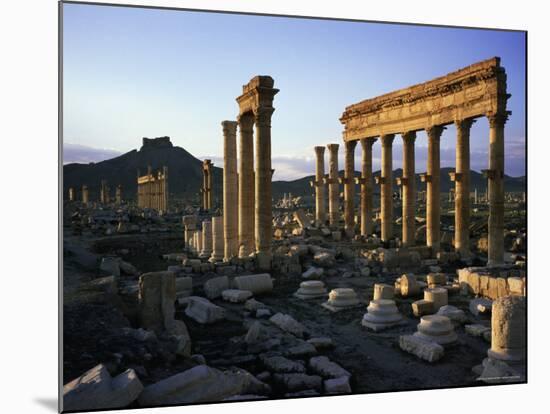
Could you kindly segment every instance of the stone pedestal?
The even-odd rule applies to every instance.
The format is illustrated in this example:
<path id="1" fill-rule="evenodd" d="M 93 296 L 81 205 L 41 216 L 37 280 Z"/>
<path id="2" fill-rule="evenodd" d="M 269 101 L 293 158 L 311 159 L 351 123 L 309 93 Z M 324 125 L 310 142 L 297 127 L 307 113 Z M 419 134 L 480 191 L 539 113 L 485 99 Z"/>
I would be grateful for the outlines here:
<path id="1" fill-rule="evenodd" d="M 443 288 L 430 288 L 425 290 L 424 291 L 424 301 L 428 301 L 433 303 L 433 311 L 436 312 L 440 309 L 439 308 L 448 304 L 448 293 L 447 289 Z"/>
<path id="2" fill-rule="evenodd" d="M 323 304 L 322 306 L 334 312 L 341 310 L 358 306 L 360 303 L 356 293 L 353 289 L 349 288 L 337 288 L 330 291 L 328 301 Z"/>
<path id="3" fill-rule="evenodd" d="M 305 281 L 300 283 L 300 287 L 294 295 L 295 296 L 301 299 L 307 300 L 308 299 L 313 299 L 327 296 L 327 291 L 323 282 L 321 281 L 316 281 L 312 280 L 310 281 Z"/>
<path id="4" fill-rule="evenodd" d="M 491 329 L 491 347 L 488 351 L 488 356 L 493 359 L 504 361 L 511 364 L 524 362 L 526 358 L 526 299 L 522 296 L 505 296 L 494 301 L 492 306 Z"/>
<path id="5" fill-rule="evenodd" d="M 362 325 L 374 331 L 379 331 L 401 323 L 403 319 L 397 308 L 394 300 L 384 299 L 377 300 L 372 300 L 367 308 L 367 313 L 364 314 L 362 321 Z"/>
<path id="6" fill-rule="evenodd" d="M 457 341 L 457 337 L 452 322 L 448 317 L 439 315 L 430 315 L 426 316 L 422 316 L 419 324 L 417 328 L 418 330 L 414 335 L 422 339 L 442 345 L 448 345 Z"/>
<path id="7" fill-rule="evenodd" d="M 405 274 L 400 277 L 399 283 L 399 287 L 400 293 L 402 297 L 410 297 L 418 295 L 420 292 L 420 286 L 417 282 L 416 277 L 412 274 Z"/>
<path id="8" fill-rule="evenodd" d="M 239 217 L 238 205 L 239 190 L 238 192 L 237 163 L 237 152 L 236 133 L 237 123 L 233 121 L 222 121 L 224 145 L 223 192 L 223 258 L 228 261 L 237 256 L 239 247 L 238 242 L 238 223 Z"/>
<path id="9" fill-rule="evenodd" d="M 224 234 L 223 217 L 212 217 L 212 229 L 213 247 L 212 254 L 210 258 L 210 262 L 218 262 L 223 260 L 224 256 Z"/>
<path id="10" fill-rule="evenodd" d="M 213 244 L 212 241 L 212 221 L 203 221 L 202 226 L 202 247 L 199 256 L 202 259 L 207 259 L 211 257 Z"/>
<path id="11" fill-rule="evenodd" d="M 402 215 L 403 219 L 402 226 L 402 247 L 413 246 L 415 243 L 415 212 L 416 202 L 415 167 L 415 148 L 416 132 L 407 132 L 402 134 L 403 144 L 403 166 L 402 189 Z"/>
<path id="12" fill-rule="evenodd" d="M 377 139 L 361 139 L 362 153 L 362 173 L 360 182 L 361 200 L 361 204 L 360 208 L 361 212 L 361 236 L 367 236 L 372 234 L 372 214 L 373 204 L 372 200 L 373 194 L 372 165 L 372 146 Z"/>
<path id="13" fill-rule="evenodd" d="M 444 128 L 441 126 L 434 126 L 426 129 L 428 137 L 428 159 L 426 179 L 427 183 L 426 224 L 427 222 L 426 239 L 427 246 L 432 248 L 432 254 L 435 256 L 440 247 L 440 138 Z"/>
<path id="14" fill-rule="evenodd" d="M 338 164 L 338 154 L 339 144 L 328 144 L 327 148 L 329 152 L 329 173 L 327 182 L 329 191 L 329 220 L 330 226 L 334 227 L 338 225 L 340 217 L 339 208 L 339 197 Z"/>
<path id="15" fill-rule="evenodd" d="M 376 284 L 374 285 L 373 294 L 373 300 L 386 299 L 390 299 L 390 300 L 394 299 L 394 295 L 395 289 L 393 286 L 385 284 Z"/>
<path id="16" fill-rule="evenodd" d="M 381 220 L 381 240 L 384 242 L 388 242 L 393 236 L 393 195 L 392 186 L 393 182 L 392 157 L 392 146 L 394 138 L 393 134 L 381 136 L 382 152 L 380 184 Z"/>
<path id="17" fill-rule="evenodd" d="M 344 175 L 343 181 L 344 187 L 344 212 L 345 232 L 347 237 L 350 238 L 354 236 L 355 223 L 354 218 L 355 205 L 354 202 L 355 198 L 354 153 L 357 141 L 347 141 L 345 144 L 345 152 Z"/>
<path id="18" fill-rule="evenodd" d="M 86 204 L 89 202 L 89 198 L 88 187 L 85 185 L 83 185 L 82 188 L 82 203 Z"/>
<path id="19" fill-rule="evenodd" d="M 254 228 L 254 212 L 255 198 L 254 175 L 254 161 L 253 130 L 254 119 L 251 113 L 241 115 L 238 119 L 240 132 L 239 155 L 238 194 L 238 233 L 239 257 L 247 257 L 255 251 Z"/>

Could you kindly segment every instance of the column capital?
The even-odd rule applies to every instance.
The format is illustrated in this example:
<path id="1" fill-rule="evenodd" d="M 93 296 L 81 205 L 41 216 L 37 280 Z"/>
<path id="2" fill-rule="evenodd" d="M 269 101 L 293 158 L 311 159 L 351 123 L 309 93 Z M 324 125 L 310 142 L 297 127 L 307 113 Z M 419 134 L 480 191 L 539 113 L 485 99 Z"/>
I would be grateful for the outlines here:
<path id="1" fill-rule="evenodd" d="M 354 182 L 354 178 L 350 177 L 341 177 L 337 179 L 340 184 L 349 184 Z"/>
<path id="2" fill-rule="evenodd" d="M 349 141 L 345 141 L 344 143 L 346 151 L 352 151 L 355 149 L 357 142 L 356 140 L 351 140 Z"/>
<path id="3" fill-rule="evenodd" d="M 383 147 L 391 147 L 393 143 L 395 136 L 394 134 L 387 134 L 385 135 L 381 135 L 380 138 L 381 143 Z"/>
<path id="4" fill-rule="evenodd" d="M 318 157 L 320 157 L 324 156 L 325 148 L 324 146 L 315 146 L 314 149 L 315 152 Z"/>
<path id="5" fill-rule="evenodd" d="M 404 142 L 405 143 L 409 143 L 413 144 L 415 142 L 416 138 L 416 131 L 407 131 L 400 134 Z"/>
<path id="6" fill-rule="evenodd" d="M 258 107 L 254 112 L 254 120 L 257 126 L 271 126 L 271 117 L 275 109 L 276 108 L 270 107 Z"/>
<path id="7" fill-rule="evenodd" d="M 487 117 L 489 121 L 490 127 L 492 128 L 500 126 L 502 126 L 502 128 L 508 119 L 508 117 L 511 112 L 506 112 L 504 113 L 488 114 Z"/>
<path id="8" fill-rule="evenodd" d="M 435 126 L 430 126 L 425 129 L 428 136 L 428 139 L 435 140 L 439 140 L 443 131 L 445 127 L 441 125 L 433 125 Z"/>
<path id="9" fill-rule="evenodd" d="M 309 182 L 311 187 L 322 187 L 320 186 L 324 185 L 324 179 L 322 180 L 312 180 Z"/>
<path id="10" fill-rule="evenodd" d="M 237 117 L 237 121 L 239 128 L 242 132 L 252 132 L 252 130 L 254 123 L 254 114 L 250 112 L 249 112 L 242 114 Z"/>
<path id="11" fill-rule="evenodd" d="M 355 177 L 355 183 L 358 184 L 362 184 L 360 185 L 367 184 L 367 179 L 363 177 Z"/>
<path id="12" fill-rule="evenodd" d="M 493 169 L 483 169 L 485 170 L 481 170 L 483 177 L 491 180 L 497 178 L 497 170 Z M 504 174 L 501 170 L 500 172 L 500 178 L 504 178 Z"/>
<path id="13" fill-rule="evenodd" d="M 232 135 L 236 134 L 237 124 L 239 124 L 235 121 L 233 121 L 226 120 L 221 122 L 222 127 L 224 135 Z"/>
<path id="14" fill-rule="evenodd" d="M 375 176 L 374 179 L 375 179 L 375 183 L 379 185 L 384 184 L 386 182 L 386 178 L 381 176 Z"/>
<path id="15" fill-rule="evenodd" d="M 326 145 L 327 148 L 331 153 L 338 152 L 339 146 L 339 144 L 335 143 L 331 143 Z"/>
<path id="16" fill-rule="evenodd" d="M 455 127 L 459 130 L 465 131 L 469 131 L 471 127 L 476 121 L 474 118 L 468 118 L 464 119 L 457 119 L 454 121 Z"/>
<path id="17" fill-rule="evenodd" d="M 419 175 L 422 183 L 423 182 L 430 182 L 432 177 L 431 176 L 431 175 L 424 173 L 420 174 Z"/>
<path id="18" fill-rule="evenodd" d="M 365 148 L 371 148 L 378 138 L 374 137 L 368 137 L 366 138 L 359 139 L 362 147 L 364 151 Z"/>
<path id="19" fill-rule="evenodd" d="M 323 183 L 326 184 L 337 184 L 339 183 L 339 179 L 338 178 L 334 178 L 324 177 L 323 179 Z"/>
<path id="20" fill-rule="evenodd" d="M 404 186 L 408 185 L 409 179 L 408 181 L 408 177 L 396 177 L 395 180 L 397 185 L 400 186 Z"/>

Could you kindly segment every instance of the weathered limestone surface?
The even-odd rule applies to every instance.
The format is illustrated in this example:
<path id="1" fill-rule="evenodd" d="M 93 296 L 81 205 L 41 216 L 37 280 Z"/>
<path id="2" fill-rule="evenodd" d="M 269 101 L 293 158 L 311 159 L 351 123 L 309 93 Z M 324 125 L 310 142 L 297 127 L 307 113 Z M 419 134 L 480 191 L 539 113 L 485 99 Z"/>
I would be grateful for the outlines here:
<path id="1" fill-rule="evenodd" d="M 344 377 L 334 378 L 328 379 L 323 382 L 325 392 L 328 394 L 344 394 L 352 392 L 351 387 L 349 383 L 349 377 L 343 376 Z"/>
<path id="2" fill-rule="evenodd" d="M 402 226 L 402 243 L 404 247 L 415 245 L 415 210 L 416 206 L 415 159 L 415 153 L 414 146 L 416 138 L 416 133 L 412 131 L 402 133 L 403 145 L 403 176 L 401 179 L 403 197 L 402 198 L 402 215 L 403 219 Z"/>
<path id="3" fill-rule="evenodd" d="M 222 308 L 210 302 L 208 299 L 196 296 L 192 296 L 188 298 L 188 304 L 185 311 L 185 314 L 199 323 L 206 324 L 214 323 L 225 318 L 225 309 Z"/>
<path id="4" fill-rule="evenodd" d="M 329 297 L 327 302 L 322 306 L 334 312 L 341 310 L 358 306 L 360 303 L 356 293 L 353 289 L 349 288 L 335 288 L 329 293 Z"/>
<path id="5" fill-rule="evenodd" d="M 361 177 L 359 181 L 360 185 L 361 199 L 361 204 L 360 208 L 361 214 L 361 235 L 366 236 L 372 234 L 372 220 L 373 216 L 372 212 L 373 206 L 373 200 L 372 202 L 373 192 L 372 165 L 372 147 L 376 139 L 361 139 L 362 153 L 362 162 Z"/>
<path id="6" fill-rule="evenodd" d="M 434 362 L 442 358 L 444 354 L 444 347 L 435 342 L 426 340 L 414 335 L 405 335 L 399 337 L 399 346 L 404 351 L 415 355 L 420 358 L 429 362 Z"/>
<path id="7" fill-rule="evenodd" d="M 224 149 L 223 188 L 223 227 L 224 259 L 227 261 L 238 255 L 238 228 L 239 212 L 237 204 L 239 195 L 238 187 L 237 164 L 237 152 L 236 133 L 237 123 L 233 121 L 222 121 Z"/>
<path id="8" fill-rule="evenodd" d="M 212 253 L 212 248 L 213 244 L 212 239 L 212 221 L 203 221 L 202 226 L 202 247 L 201 251 L 199 255 L 200 258 L 204 258 L 206 259 L 210 257 Z"/>
<path id="9" fill-rule="evenodd" d="M 321 146 L 314 147 L 316 158 L 316 166 L 315 181 L 311 182 L 315 190 L 316 214 L 315 220 L 318 226 L 326 223 L 326 213 L 325 192 L 326 185 L 324 182 L 325 172 L 324 155 L 325 151 L 325 147 Z"/>
<path id="10" fill-rule="evenodd" d="M 401 323 L 402 321 L 402 316 L 399 312 L 395 304 L 395 301 L 387 299 L 380 299 L 378 300 L 372 300 L 367 308 L 367 313 L 364 314 L 362 321 L 362 325 L 376 332 Z"/>
<path id="11" fill-rule="evenodd" d="M 270 274 L 266 273 L 252 275 L 235 277 L 234 282 L 235 285 L 238 289 L 251 291 L 255 295 L 267 293 L 271 292 L 273 289 L 273 282 Z"/>
<path id="12" fill-rule="evenodd" d="M 226 276 L 221 276 L 219 277 L 215 277 L 208 280 L 204 283 L 203 287 L 206 295 L 208 299 L 214 299 L 220 297 L 223 291 L 229 289 L 229 278 Z"/>
<path id="13" fill-rule="evenodd" d="M 424 290 L 424 300 L 428 301 L 433 303 L 433 311 L 437 311 L 443 306 L 448 305 L 448 294 L 447 289 L 443 288 L 430 288 Z"/>
<path id="14" fill-rule="evenodd" d="M 253 296 L 252 292 L 246 290 L 234 289 L 227 289 L 222 292 L 222 298 L 227 301 L 234 303 L 243 303 L 247 300 Z"/>
<path id="15" fill-rule="evenodd" d="M 212 236 L 213 240 L 212 249 L 212 254 L 209 260 L 213 262 L 218 262 L 223 260 L 224 256 L 224 234 L 223 217 L 212 217 Z"/>
<path id="16" fill-rule="evenodd" d="M 511 362 L 515 362 L 524 361 L 526 357 L 526 301 L 524 296 L 509 296 L 500 298 L 493 302 L 491 322 L 492 331 L 491 342 L 491 348 L 488 352 L 488 356 L 493 359 Z"/>
<path id="17" fill-rule="evenodd" d="M 271 322 L 282 330 L 290 333 L 300 338 L 302 338 L 306 330 L 304 326 L 289 315 L 286 315 L 281 313 L 277 313 L 269 319 Z"/>
<path id="18" fill-rule="evenodd" d="M 312 280 L 310 281 L 305 281 L 300 283 L 300 287 L 295 294 L 295 296 L 301 299 L 313 299 L 321 297 L 325 297 L 327 295 L 327 291 L 323 282 L 321 281 L 316 281 Z"/>
<path id="19" fill-rule="evenodd" d="M 238 120 L 240 133 L 238 186 L 239 190 L 238 195 L 239 204 L 238 215 L 238 233 L 239 257 L 246 257 L 252 253 L 255 249 L 254 228 L 254 209 L 255 199 L 254 176 L 254 148 L 253 133 L 254 117 L 250 112 L 239 116 Z"/>
<path id="20" fill-rule="evenodd" d="M 199 365 L 195 367 L 170 377 L 148 386 L 144 389 L 138 400 L 140 405 L 145 406 L 153 406 L 183 404 L 220 401 L 228 397 L 238 395 L 244 392 L 254 380 L 252 375 L 242 370 L 237 371 L 223 372 L 205 365 Z"/>
<path id="21" fill-rule="evenodd" d="M 355 170 L 354 163 L 354 152 L 357 141 L 349 141 L 345 143 L 344 177 L 342 181 L 344 185 L 344 219 L 346 236 L 350 238 L 354 236 L 355 220 L 354 222 L 355 213 L 354 215 L 355 207 L 354 203 L 355 199 L 355 178 L 354 174 Z"/>
<path id="22" fill-rule="evenodd" d="M 152 330 L 158 333 L 172 330 L 174 325 L 174 314 L 175 312 L 174 303 L 176 299 L 176 284 L 174 272 L 156 272 L 146 273 L 140 276 L 139 281 L 140 322 L 142 327 L 148 330 Z"/>
<path id="23" fill-rule="evenodd" d="M 414 335 L 424 340 L 438 343 L 440 345 L 447 345 L 456 342 L 457 337 L 450 319 L 448 317 L 439 315 L 430 315 L 426 316 L 422 316 L 417 328 L 418 330 Z"/>
<path id="24" fill-rule="evenodd" d="M 393 185 L 392 150 L 392 146 L 394 138 L 394 134 L 387 134 L 380 137 L 382 147 L 381 176 L 379 177 L 380 187 L 381 213 L 380 211 L 381 221 L 381 238 L 383 242 L 389 241 L 393 236 L 393 193 L 392 189 Z"/>
<path id="25" fill-rule="evenodd" d="M 129 369 L 114 378 L 112 378 L 104 364 L 100 364 L 85 373 L 81 376 L 64 385 L 62 407 L 63 411 L 81 411 L 122 408 L 127 406 L 137 399 L 144 388 L 133 369 Z"/>
<path id="26" fill-rule="evenodd" d="M 349 377 L 352 375 L 350 373 L 339 365 L 331 361 L 325 356 L 318 356 L 310 358 L 308 365 L 312 371 L 312 372 L 325 378 L 332 378 Z"/>
<path id="27" fill-rule="evenodd" d="M 329 173 L 327 181 L 329 192 L 329 220 L 330 226 L 334 227 L 338 225 L 340 217 L 339 208 L 339 201 L 338 158 L 338 154 L 339 144 L 328 144 L 327 148 L 329 152 Z"/>
<path id="28" fill-rule="evenodd" d="M 378 283 L 374 285 L 373 294 L 373 300 L 386 299 L 390 299 L 390 300 L 394 299 L 394 292 L 395 290 L 393 286 L 385 284 L 378 284 Z"/>
<path id="29" fill-rule="evenodd" d="M 430 314 L 434 312 L 434 303 L 431 301 L 426 300 L 422 299 L 424 300 L 420 300 L 413 302 L 411 306 L 412 306 L 413 314 L 417 317 L 424 316 L 422 315 Z"/>
<path id="30" fill-rule="evenodd" d="M 418 283 L 414 274 L 405 274 L 400 277 L 399 282 L 399 287 L 400 293 L 402 297 L 410 297 L 418 295 L 420 292 L 420 287 Z"/>

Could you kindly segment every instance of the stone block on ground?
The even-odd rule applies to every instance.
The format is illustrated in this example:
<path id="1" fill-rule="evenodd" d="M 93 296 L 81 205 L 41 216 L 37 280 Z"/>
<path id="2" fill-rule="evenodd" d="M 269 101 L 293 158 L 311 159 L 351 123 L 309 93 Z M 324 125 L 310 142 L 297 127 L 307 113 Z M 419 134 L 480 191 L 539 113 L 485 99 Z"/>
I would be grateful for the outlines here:
<path id="1" fill-rule="evenodd" d="M 434 313 L 433 302 L 422 299 L 423 300 L 418 300 L 412 303 L 412 309 L 414 316 L 419 317 L 430 314 Z"/>
<path id="2" fill-rule="evenodd" d="M 234 303 L 243 303 L 247 300 L 253 296 L 252 292 L 246 290 L 234 289 L 227 289 L 222 292 L 222 296 L 223 300 L 228 301 Z"/>
<path id="3" fill-rule="evenodd" d="M 351 388 L 349 382 L 349 376 L 344 376 L 339 378 L 334 378 L 328 379 L 324 381 L 324 389 L 327 394 L 340 394 L 351 393 Z"/>
<path id="4" fill-rule="evenodd" d="M 303 374 L 301 373 L 291 373 L 287 374 L 277 374 L 273 375 L 274 381 L 284 387 L 289 391 L 298 391 L 313 390 L 320 391 L 322 388 L 322 379 L 320 376 Z"/>
<path id="5" fill-rule="evenodd" d="M 64 385 L 63 392 L 63 411 L 83 411 L 107 409 L 122 408 L 126 407 L 138 398 L 143 389 L 142 385 L 134 370 L 130 369 L 113 378 L 111 376 L 104 365 L 100 364 L 86 372 L 86 373 Z"/>
<path id="6" fill-rule="evenodd" d="M 203 324 L 215 323 L 216 322 L 225 319 L 225 310 L 209 301 L 208 299 L 196 296 L 187 297 L 188 304 L 185 310 L 185 314 L 197 322 Z"/>
<path id="7" fill-rule="evenodd" d="M 419 337 L 412 335 L 404 335 L 399 337 L 399 345 L 402 350 L 429 362 L 434 362 L 440 359 L 444 354 L 444 347 L 434 342 L 425 340 Z"/>
<path id="8" fill-rule="evenodd" d="M 308 365 L 312 372 L 325 378 L 332 378 L 349 377 L 352 375 L 350 373 L 339 365 L 331 361 L 325 356 L 318 356 L 310 358 Z"/>
<path id="9" fill-rule="evenodd" d="M 175 273 L 165 271 L 163 272 L 154 272 L 142 274 L 139 279 L 139 306 L 140 322 L 142 327 L 148 330 L 152 330 L 158 333 L 172 328 L 174 319 L 175 309 L 174 305 L 176 298 L 176 290 Z"/>
<path id="10" fill-rule="evenodd" d="M 304 363 L 300 361 L 294 361 L 281 356 L 273 356 L 269 357 L 261 357 L 261 360 L 266 369 L 272 372 L 279 373 L 305 373 L 306 369 Z"/>
<path id="11" fill-rule="evenodd" d="M 303 273 L 302 274 L 302 278 L 305 279 L 318 279 L 322 277 L 324 272 L 323 268 L 311 266 Z"/>
<path id="12" fill-rule="evenodd" d="M 490 332 L 491 328 L 487 326 L 479 324 L 470 324 L 464 326 L 466 334 L 473 336 L 480 337 L 482 337 L 485 333 L 486 332 Z"/>
<path id="13" fill-rule="evenodd" d="M 239 289 L 243 290 L 247 290 L 251 292 L 255 295 L 270 293 L 273 289 L 273 282 L 270 274 L 266 273 L 252 275 L 235 277 L 234 282 L 235 286 Z"/>
<path id="14" fill-rule="evenodd" d="M 203 287 L 205 294 L 208 299 L 215 299 L 221 297 L 223 291 L 229 289 L 229 278 L 226 276 L 221 276 L 219 277 L 215 277 L 210 279 L 205 282 Z"/>
<path id="15" fill-rule="evenodd" d="M 268 320 L 284 331 L 292 334 L 300 338 L 302 338 L 306 330 L 304 326 L 289 315 L 280 313 L 274 315 Z"/>
<path id="16" fill-rule="evenodd" d="M 437 313 L 439 315 L 448 317 L 452 321 L 456 323 L 463 323 L 467 321 L 467 317 L 464 311 L 455 307 L 451 305 L 445 305 L 440 308 Z"/>

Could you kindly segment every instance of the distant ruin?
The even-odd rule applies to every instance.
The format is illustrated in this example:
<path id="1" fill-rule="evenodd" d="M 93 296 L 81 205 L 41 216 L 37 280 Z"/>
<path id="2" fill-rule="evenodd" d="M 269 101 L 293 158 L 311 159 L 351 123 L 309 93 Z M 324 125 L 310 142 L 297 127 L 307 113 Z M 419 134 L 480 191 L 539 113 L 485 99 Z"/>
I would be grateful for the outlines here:
<path id="1" fill-rule="evenodd" d="M 153 172 L 151 167 L 149 165 L 147 175 L 141 177 L 138 169 L 137 185 L 138 187 L 137 195 L 138 203 L 138 207 L 155 209 L 161 211 L 166 212 L 168 205 L 168 168 L 163 166 L 162 171 Z"/>

